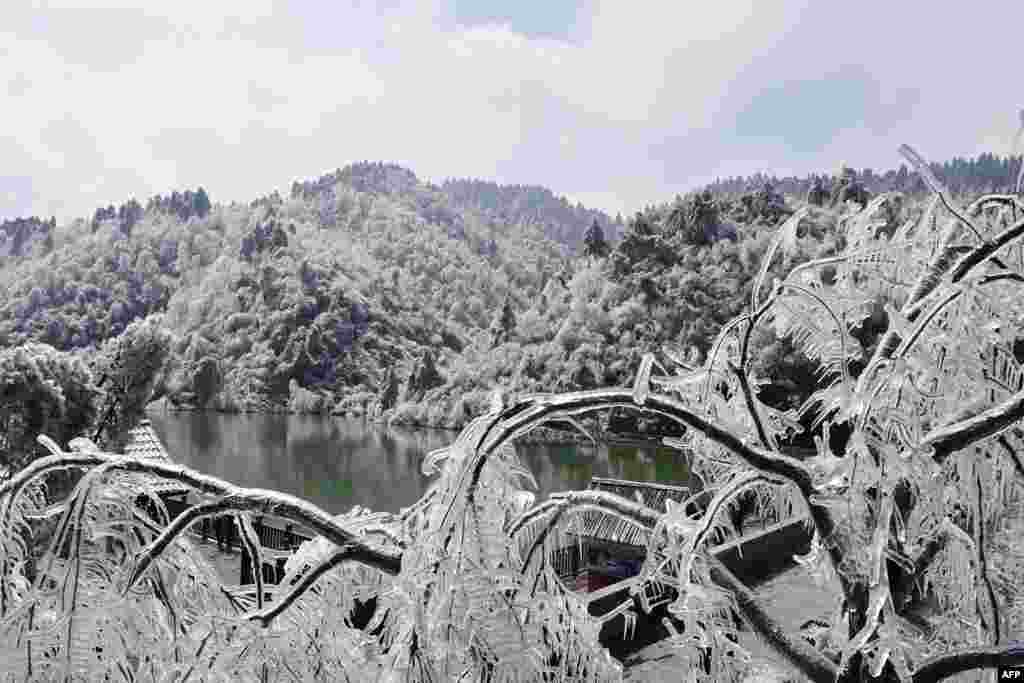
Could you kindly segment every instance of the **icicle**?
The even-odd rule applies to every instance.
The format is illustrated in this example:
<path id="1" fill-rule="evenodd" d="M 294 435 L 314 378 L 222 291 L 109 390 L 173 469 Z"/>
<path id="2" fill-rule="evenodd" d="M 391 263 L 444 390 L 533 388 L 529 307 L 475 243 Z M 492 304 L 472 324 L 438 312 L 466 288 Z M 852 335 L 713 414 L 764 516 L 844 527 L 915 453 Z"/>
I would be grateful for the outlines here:
<path id="1" fill-rule="evenodd" d="M 633 388 L 633 398 L 635 403 L 639 406 L 644 406 L 649 395 L 650 391 L 650 375 L 654 360 L 653 354 L 645 354 L 642 360 Z"/>

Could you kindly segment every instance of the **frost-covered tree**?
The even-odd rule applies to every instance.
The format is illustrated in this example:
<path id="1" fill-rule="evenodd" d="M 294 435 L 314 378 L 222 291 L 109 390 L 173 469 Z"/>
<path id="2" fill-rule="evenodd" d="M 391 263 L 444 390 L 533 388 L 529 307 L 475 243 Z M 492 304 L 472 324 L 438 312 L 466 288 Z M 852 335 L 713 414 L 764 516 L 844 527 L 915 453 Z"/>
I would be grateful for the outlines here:
<path id="1" fill-rule="evenodd" d="M 204 680 L 616 681 L 623 673 L 598 642 L 599 623 L 556 575 L 554 560 L 576 518 L 584 512 L 610 516 L 638 528 L 648 547 L 642 571 L 620 585 L 632 589 L 622 613 L 651 609 L 651 588 L 671 585 L 675 656 L 691 662 L 690 680 L 738 680 L 746 667 L 733 616 L 737 615 L 801 677 L 814 681 L 932 681 L 1024 660 L 1005 646 L 1024 626 L 1020 537 L 1023 523 L 1024 370 L 1013 351 L 1022 323 L 1020 258 L 1024 204 L 1013 195 L 989 195 L 959 207 L 914 151 L 901 150 L 936 195 L 928 211 L 890 233 L 877 230 L 875 201 L 848 225 L 844 251 L 799 265 L 769 282 L 771 263 L 794 245 L 802 211 L 783 224 L 767 249 L 746 310 L 724 326 L 701 365 L 670 350 L 644 357 L 632 387 L 495 398 L 450 446 L 428 454 L 423 469 L 437 478 L 423 498 L 397 516 L 358 510 L 336 517 L 285 493 L 241 488 L 182 466 L 113 456 L 80 439 L 65 450 L 45 436 L 40 440 L 51 452 L 0 485 L 0 671 L 5 678 L 42 680 L 186 677 Z M 575 424 L 582 413 L 629 409 L 686 427 L 686 438 L 665 441 L 693 455 L 692 467 L 708 485 L 698 499 L 657 509 L 599 491 L 566 492 L 534 505 L 530 478 L 511 447 L 514 439 L 551 419 Z M 782 627 L 770 609 L 707 551 L 710 541 L 728 530 L 731 512 L 752 494 L 761 508 L 804 516 L 815 534 L 810 553 L 797 559 L 816 577 L 836 587 L 835 612 L 814 646 Z M 319 534 L 291 557 L 280 585 L 243 588 L 222 586 L 181 535 L 190 525 L 212 515 L 235 514 L 255 568 L 263 562 L 251 518 L 272 512 Z M 784 412 L 761 401 L 751 338 L 767 326 L 819 366 L 820 386 L 801 408 Z M 72 467 L 86 472 L 59 512 L 54 539 L 33 576 L 26 575 L 26 547 L 20 537 L 39 513 L 38 488 L 47 475 Z M 133 501 L 152 492 L 154 477 L 193 489 L 200 502 L 177 517 L 139 515 Z M 786 454 L 785 445 L 807 425 L 817 444 L 817 455 L 803 460 Z M 855 333 L 881 300 L 887 317 L 884 331 L 869 340 Z M 371 597 L 377 605 L 370 623 L 359 629 L 350 616 Z"/>
<path id="2" fill-rule="evenodd" d="M 512 340 L 517 325 L 517 321 L 511 298 L 506 296 L 501 307 L 494 317 L 489 328 L 490 342 L 492 348 Z"/>
<path id="3" fill-rule="evenodd" d="M 100 350 L 93 371 L 99 387 L 104 391 L 103 408 L 93 438 L 97 440 L 104 438 L 115 440 L 143 416 L 146 404 L 153 398 L 155 388 L 162 378 L 170 352 L 171 338 L 163 323 L 163 316 L 156 315 L 131 323 L 118 337 L 108 340 Z"/>
<path id="4" fill-rule="evenodd" d="M 0 478 L 19 469 L 42 451 L 35 439 L 39 433 L 49 433 L 66 441 L 79 435 L 92 426 L 97 412 L 96 404 L 100 393 L 84 360 L 42 344 L 26 344 L 0 351 Z"/>
<path id="5" fill-rule="evenodd" d="M 584 248 L 583 252 L 586 257 L 593 258 L 603 258 L 608 255 L 610 248 L 605 239 L 604 232 L 596 219 L 595 219 L 584 235 Z"/>

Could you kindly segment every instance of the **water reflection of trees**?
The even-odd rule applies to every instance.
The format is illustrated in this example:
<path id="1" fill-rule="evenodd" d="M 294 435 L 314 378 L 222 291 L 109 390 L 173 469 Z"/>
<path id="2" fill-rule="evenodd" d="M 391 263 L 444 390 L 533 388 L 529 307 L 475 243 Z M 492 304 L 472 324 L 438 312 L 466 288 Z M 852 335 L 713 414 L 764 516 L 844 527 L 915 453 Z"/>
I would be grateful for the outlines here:
<path id="1" fill-rule="evenodd" d="M 340 513 L 357 504 L 379 510 L 397 511 L 415 501 L 430 483 L 421 470 L 423 458 L 430 451 L 450 444 L 456 435 L 450 431 L 395 429 L 356 420 L 308 416 L 181 413 L 153 415 L 154 426 L 175 459 L 198 469 L 249 486 L 279 489 L 308 499 L 330 511 Z M 626 445 L 561 444 L 516 444 L 516 450 L 537 481 L 539 498 L 552 492 L 586 488 L 593 476 L 655 481 L 687 481 L 687 466 L 672 449 Z"/>

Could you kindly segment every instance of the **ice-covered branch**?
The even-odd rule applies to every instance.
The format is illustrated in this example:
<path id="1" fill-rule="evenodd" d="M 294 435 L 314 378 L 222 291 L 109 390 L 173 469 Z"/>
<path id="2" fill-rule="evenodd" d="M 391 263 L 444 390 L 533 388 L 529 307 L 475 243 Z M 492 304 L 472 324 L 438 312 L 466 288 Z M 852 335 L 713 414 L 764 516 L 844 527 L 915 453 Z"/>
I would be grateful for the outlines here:
<path id="1" fill-rule="evenodd" d="M 730 368 L 738 380 L 747 410 L 754 424 L 760 444 L 764 448 L 771 448 L 772 444 L 770 443 L 759 412 L 757 408 L 747 374 L 743 367 L 730 363 Z"/>
<path id="2" fill-rule="evenodd" d="M 1024 461 L 1022 461 L 1021 457 L 1004 436 L 997 437 L 997 442 L 1013 463 L 1018 476 L 1024 478 Z"/>
<path id="3" fill-rule="evenodd" d="M 973 417 L 958 421 L 935 429 L 926 435 L 922 442 L 922 447 L 934 449 L 934 458 L 939 464 L 952 454 L 981 440 L 994 435 L 1011 426 L 1024 417 L 1024 390 L 1015 394 L 1005 401 Z"/>
<path id="4" fill-rule="evenodd" d="M 706 419 L 678 400 L 656 393 L 645 395 L 642 407 L 638 405 L 633 391 L 621 388 L 575 392 L 557 395 L 532 396 L 521 400 L 506 410 L 488 425 L 480 437 L 471 463 L 472 471 L 470 486 L 475 486 L 489 455 L 518 434 L 560 413 L 578 414 L 613 408 L 630 408 L 663 416 L 696 431 L 730 451 L 748 466 L 792 483 L 804 499 L 817 532 L 827 546 L 831 562 L 836 569 L 842 565 L 844 551 L 833 539 L 835 524 L 831 510 L 815 501 L 816 492 L 811 472 L 801 460 L 753 445 L 724 427 Z"/>
<path id="5" fill-rule="evenodd" d="M 973 530 L 974 530 L 975 552 L 977 564 L 977 578 L 980 585 L 979 596 L 979 610 L 982 614 L 982 618 L 990 632 L 993 644 L 998 644 L 1000 640 L 1000 616 L 998 603 L 989 573 L 988 561 L 986 553 L 984 504 L 982 475 L 979 470 L 975 467 L 975 479 L 976 491 Z"/>
<path id="6" fill-rule="evenodd" d="M 717 491 L 707 506 L 702 516 L 694 521 L 696 531 L 688 544 L 694 552 L 700 544 L 704 542 L 714 526 L 714 521 L 728 503 L 752 487 L 761 484 L 786 485 L 786 480 L 777 478 L 762 472 L 746 472 L 734 477 L 723 485 L 721 489 Z"/>
<path id="7" fill-rule="evenodd" d="M 1024 219 L 1001 232 L 991 239 L 985 241 L 964 257 L 957 263 L 952 272 L 952 281 L 956 283 L 963 279 L 976 267 L 988 259 L 998 250 L 1024 235 Z"/>
<path id="8" fill-rule="evenodd" d="M 249 557 L 256 594 L 257 609 L 262 609 L 264 600 L 261 544 L 257 533 L 248 515 L 243 513 L 237 516 L 242 539 Z"/>
<path id="9" fill-rule="evenodd" d="M 484 458 L 506 442 L 514 433 L 530 423 L 542 422 L 558 412 L 581 413 L 612 408 L 631 408 L 660 415 L 699 432 L 712 441 L 723 446 L 751 467 L 788 480 L 810 495 L 814 492 L 811 471 L 798 459 L 749 444 L 741 437 L 695 413 L 690 407 L 672 398 L 654 393 L 647 395 L 643 407 L 634 403 L 632 390 L 619 388 L 575 392 L 553 396 L 535 397 L 524 400 L 514 406 L 483 435 L 480 455 Z M 482 470 L 483 463 L 478 461 L 475 466 Z"/>
<path id="10" fill-rule="evenodd" d="M 754 632 L 758 634 L 771 649 L 783 657 L 805 676 L 816 683 L 833 683 L 836 679 L 837 669 L 834 663 L 799 636 L 794 636 L 769 616 L 755 593 L 748 588 L 717 558 L 710 558 L 711 576 L 713 580 L 732 594 L 740 614 Z"/>
<path id="11" fill-rule="evenodd" d="M 268 607 L 246 614 L 241 618 L 260 622 L 262 626 L 266 627 L 315 584 L 318 579 L 332 569 L 349 560 L 358 560 L 360 549 L 352 545 L 345 545 L 334 550 L 330 555 L 308 571 L 297 581 L 289 587 L 288 592 L 276 600 Z"/>
<path id="12" fill-rule="evenodd" d="M 934 683 L 964 672 L 982 669 L 993 669 L 999 667 L 1024 666 L 1024 652 L 1011 652 L 1005 647 L 965 649 L 933 657 L 922 663 L 913 673 L 912 683 Z"/>
<path id="13" fill-rule="evenodd" d="M 552 494 L 550 500 L 525 513 L 515 520 L 509 529 L 509 533 L 513 538 L 530 523 L 536 520 L 550 517 L 524 558 L 523 571 L 527 569 L 537 548 L 541 547 L 546 536 L 562 516 L 567 512 L 574 510 L 596 510 L 610 513 L 639 527 L 648 530 L 653 529 L 660 516 L 658 512 L 646 506 L 605 491 L 585 490 Z"/>
<path id="14" fill-rule="evenodd" d="M 129 590 L 144 573 L 155 559 L 179 536 L 185 532 L 193 523 L 209 517 L 221 514 L 232 508 L 235 502 L 230 497 L 216 501 L 195 505 L 186 509 L 175 518 L 142 552 L 138 557 L 132 572 L 125 586 L 125 591 Z"/>
<path id="15" fill-rule="evenodd" d="M 836 668 L 834 664 L 800 637 L 792 635 L 771 617 L 755 594 L 730 572 L 719 559 L 708 556 L 712 580 L 733 595 L 738 611 L 756 633 L 774 650 L 810 679 L 817 682 L 830 683 L 835 680 Z M 609 493 L 596 491 L 560 493 L 556 499 L 537 507 L 521 516 L 511 528 L 513 534 L 519 532 L 527 523 L 549 516 L 554 518 L 547 523 L 544 533 L 557 521 L 557 517 L 566 510 L 579 508 L 604 510 L 632 520 L 636 524 L 650 530 L 662 516 L 650 508 Z M 729 486 L 718 493 L 698 523 L 702 528 L 710 527 L 710 521 L 721 509 L 725 503 L 757 482 L 780 483 L 776 478 L 761 474 L 753 474 L 746 477 L 739 477 Z"/>
<path id="16" fill-rule="evenodd" d="M 985 240 L 964 257 L 957 259 L 960 252 L 958 246 L 953 241 L 958 231 L 959 223 L 953 221 L 940 238 L 940 248 L 928 266 L 920 276 L 903 307 L 902 312 L 909 322 L 914 322 L 921 311 L 921 304 L 925 298 L 935 290 L 946 275 L 953 270 L 953 281 L 958 282 L 978 265 L 993 258 L 996 251 L 1024 234 L 1024 220 L 1005 230 L 991 240 Z M 867 367 L 872 368 L 892 356 L 900 341 L 898 334 L 891 325 L 881 339 Z M 999 196 L 982 197 L 968 208 L 968 214 L 973 215 L 981 211 L 986 201 L 1000 201 Z M 865 371 L 863 377 L 869 379 L 871 373 Z"/>
<path id="17" fill-rule="evenodd" d="M 64 453 L 37 460 L 0 487 L 0 495 L 9 494 L 8 507 L 17 493 L 33 479 L 47 472 L 70 467 L 85 468 L 102 465 L 110 472 L 117 470 L 140 474 L 146 474 L 178 482 L 207 495 L 230 498 L 233 509 L 277 516 L 305 526 L 340 546 L 350 544 L 362 549 L 354 559 L 392 575 L 399 573 L 401 562 L 401 554 L 382 547 L 370 545 L 334 520 L 329 514 L 309 502 L 287 494 L 269 490 L 240 488 L 218 478 L 204 474 L 182 465 L 96 452 L 88 453 Z"/>

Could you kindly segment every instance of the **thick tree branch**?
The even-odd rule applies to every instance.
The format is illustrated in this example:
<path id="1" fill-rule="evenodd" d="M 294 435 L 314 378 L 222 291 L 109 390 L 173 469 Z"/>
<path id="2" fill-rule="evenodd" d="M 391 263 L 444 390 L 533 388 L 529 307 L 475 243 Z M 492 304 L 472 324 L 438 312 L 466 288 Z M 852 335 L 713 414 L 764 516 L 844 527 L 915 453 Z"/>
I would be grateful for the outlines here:
<path id="1" fill-rule="evenodd" d="M 805 676 L 816 683 L 834 683 L 837 673 L 836 665 L 802 638 L 789 633 L 769 616 L 757 596 L 729 571 L 723 563 L 716 558 L 709 558 L 712 579 L 732 594 L 735 600 L 738 611 L 754 632 L 758 634 L 772 650 L 778 653 Z"/>
<path id="2" fill-rule="evenodd" d="M 809 495 L 814 493 L 811 472 L 800 460 L 749 444 L 739 436 L 697 414 L 688 406 L 672 398 L 656 394 L 647 395 L 644 406 L 638 406 L 633 399 L 633 391 L 626 389 L 604 389 L 528 398 L 507 409 L 481 438 L 481 453 L 485 457 L 508 441 L 515 433 L 524 428 L 552 418 L 554 414 L 562 412 L 574 414 L 612 408 L 630 408 L 663 416 L 673 421 L 693 429 L 726 448 L 751 467 L 790 481 Z M 482 470 L 482 462 L 475 465 Z"/>
<path id="3" fill-rule="evenodd" d="M 933 448 L 935 462 L 941 463 L 952 454 L 981 440 L 994 435 L 1011 426 L 1024 417 L 1024 390 L 1015 394 L 1005 401 L 973 417 L 955 422 L 935 429 L 928 433 L 921 443 L 922 448 Z"/>
<path id="4" fill-rule="evenodd" d="M 960 673 L 981 669 L 991 669 L 999 667 L 1024 666 L 1024 652 L 1008 652 L 1006 647 L 966 649 L 934 657 L 922 663 L 915 671 L 912 678 L 912 683 L 935 683 Z"/>
<path id="5" fill-rule="evenodd" d="M 830 509 L 814 501 L 816 492 L 811 472 L 801 460 L 751 445 L 737 435 L 697 414 L 688 406 L 672 398 L 657 394 L 645 395 L 642 405 L 638 405 L 633 391 L 619 388 L 527 397 L 505 410 L 488 425 L 479 439 L 470 465 L 472 469 L 471 488 L 475 486 L 489 455 L 511 439 L 560 413 L 577 414 L 612 408 L 630 408 L 660 415 L 694 430 L 727 449 L 749 466 L 760 471 L 790 481 L 797 489 L 803 498 L 817 532 L 827 549 L 833 568 L 837 571 L 842 566 L 844 551 L 834 538 L 836 526 Z M 852 588 L 842 581 L 845 596 Z"/>
<path id="6" fill-rule="evenodd" d="M 370 545 L 334 520 L 330 515 L 311 503 L 288 494 L 268 490 L 239 488 L 225 481 L 181 465 L 104 453 L 67 453 L 39 459 L 0 487 L 0 496 L 18 491 L 36 476 L 57 469 L 103 465 L 109 469 L 151 475 L 180 482 L 202 493 L 220 497 L 230 497 L 237 502 L 236 510 L 253 512 L 285 518 L 309 528 L 339 546 L 352 545 L 362 549 L 354 559 L 392 575 L 400 571 L 401 553 Z"/>

